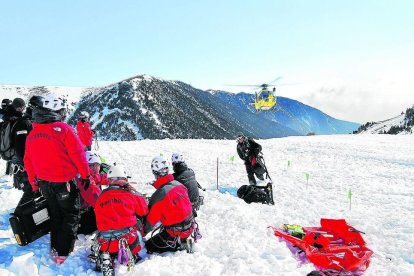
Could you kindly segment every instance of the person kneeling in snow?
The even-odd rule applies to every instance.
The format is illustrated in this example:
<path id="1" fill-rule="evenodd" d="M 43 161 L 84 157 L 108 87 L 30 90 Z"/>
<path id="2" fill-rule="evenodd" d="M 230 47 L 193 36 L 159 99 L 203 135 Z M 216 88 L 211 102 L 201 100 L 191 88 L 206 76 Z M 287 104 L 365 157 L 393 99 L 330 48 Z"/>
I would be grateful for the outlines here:
<path id="1" fill-rule="evenodd" d="M 81 185 L 81 180 L 79 177 L 75 180 L 77 181 L 81 196 L 81 218 L 79 223 L 78 234 L 90 234 L 97 230 L 95 213 L 94 211 L 94 207 L 97 200 L 102 191 L 100 184 L 101 185 L 107 185 L 108 183 L 106 173 L 100 173 L 101 160 L 99 155 L 96 153 L 91 151 L 87 151 L 86 156 L 89 166 L 90 180 L 90 184 L 86 186 Z"/>
<path id="2" fill-rule="evenodd" d="M 192 212 L 192 206 L 185 186 L 174 179 L 173 175 L 169 173 L 169 167 L 166 159 L 161 156 L 157 156 L 152 160 L 151 167 L 153 173 L 156 179 L 152 186 L 157 189 L 151 197 L 149 203 L 149 213 L 146 219 L 145 228 L 145 233 L 149 232 L 153 229 L 154 225 L 160 222 L 159 233 L 154 235 L 155 230 L 151 235 L 151 238 L 145 242 L 146 248 L 148 253 L 160 253 L 170 251 L 174 252 L 181 249 L 181 243 L 185 243 L 192 233 L 195 224 Z"/>
<path id="3" fill-rule="evenodd" d="M 195 174 L 193 170 L 189 168 L 185 162 L 183 155 L 180 153 L 172 153 L 172 162 L 174 173 L 173 172 L 174 179 L 183 184 L 187 188 L 189 197 L 193 207 L 193 213 L 196 218 L 197 214 L 196 210 L 197 211 L 202 203 L 200 199 L 199 193 L 198 189 L 202 186 L 196 181 Z"/>
<path id="4" fill-rule="evenodd" d="M 119 264 L 126 265 L 130 268 L 139 260 L 138 254 L 141 250 L 141 246 L 143 230 L 143 218 L 148 214 L 148 208 L 144 197 L 137 193 L 128 182 L 126 173 L 123 168 L 115 164 L 109 168 L 107 177 L 109 182 L 109 187 L 102 192 L 95 205 L 95 212 L 98 231 L 97 242 L 92 249 L 95 258 L 97 270 L 102 270 L 104 275 L 114 275 L 114 259 L 117 258 Z"/>

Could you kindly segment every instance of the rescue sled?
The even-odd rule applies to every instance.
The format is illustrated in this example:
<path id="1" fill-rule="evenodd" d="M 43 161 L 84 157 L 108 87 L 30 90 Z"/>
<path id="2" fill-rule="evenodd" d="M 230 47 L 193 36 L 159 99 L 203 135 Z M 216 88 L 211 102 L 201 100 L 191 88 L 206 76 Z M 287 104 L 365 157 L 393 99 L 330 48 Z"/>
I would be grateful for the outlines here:
<path id="1" fill-rule="evenodd" d="M 321 227 L 302 227 L 298 225 L 290 225 L 286 224 L 280 229 L 270 226 L 273 230 L 275 235 L 287 241 L 304 252 L 308 260 L 314 264 L 319 270 L 327 269 L 331 269 L 342 272 L 352 272 L 357 273 L 365 271 L 368 268 L 373 251 L 366 247 L 366 244 L 361 235 L 361 232 L 348 225 L 344 219 L 334 220 L 336 219 L 327 219 L 321 218 Z"/>

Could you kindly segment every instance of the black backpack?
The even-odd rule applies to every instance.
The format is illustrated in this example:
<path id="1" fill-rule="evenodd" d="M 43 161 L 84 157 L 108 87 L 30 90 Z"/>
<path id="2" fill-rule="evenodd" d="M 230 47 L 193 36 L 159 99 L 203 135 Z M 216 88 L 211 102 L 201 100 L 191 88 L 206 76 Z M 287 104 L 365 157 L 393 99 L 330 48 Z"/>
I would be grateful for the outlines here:
<path id="1" fill-rule="evenodd" d="M 253 185 L 243 185 L 238 189 L 237 194 L 237 196 L 245 201 L 245 202 L 249 204 L 254 202 L 258 203 L 269 204 L 273 204 L 270 195 L 263 189 Z"/>
<path id="2" fill-rule="evenodd" d="M 2 122 L 0 125 L 0 154 L 2 159 L 7 160 L 11 160 L 12 158 L 15 154 L 15 150 L 13 146 L 12 139 L 12 133 L 13 129 L 17 122 L 7 121 L 6 122 Z"/>

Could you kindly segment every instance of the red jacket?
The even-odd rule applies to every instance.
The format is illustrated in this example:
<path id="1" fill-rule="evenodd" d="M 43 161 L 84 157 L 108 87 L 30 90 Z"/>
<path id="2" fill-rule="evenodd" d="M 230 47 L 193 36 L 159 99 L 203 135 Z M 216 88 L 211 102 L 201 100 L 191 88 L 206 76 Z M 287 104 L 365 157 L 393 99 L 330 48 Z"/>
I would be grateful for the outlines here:
<path id="1" fill-rule="evenodd" d="M 109 182 L 107 178 L 107 174 L 105 173 L 101 173 L 93 175 L 91 173 L 91 176 L 93 179 L 96 185 L 109 185 Z"/>
<path id="2" fill-rule="evenodd" d="M 88 208 L 86 207 L 90 206 L 94 207 L 95 204 L 102 191 L 97 185 L 94 180 L 92 176 L 90 178 L 90 184 L 87 190 L 85 190 L 83 185 L 82 184 L 82 179 L 78 177 L 76 178 L 76 182 L 80 192 L 81 198 L 83 199 L 82 208 L 83 209 Z"/>
<path id="3" fill-rule="evenodd" d="M 103 191 L 95 205 L 95 212 L 98 231 L 102 231 L 115 230 L 135 226 L 137 222 L 137 216 L 144 217 L 148 212 L 148 208 L 145 199 L 140 195 L 125 190 L 121 187 L 113 186 Z"/>
<path id="4" fill-rule="evenodd" d="M 91 129 L 90 123 L 85 121 L 79 120 L 77 123 L 76 128 L 77 133 L 81 141 L 84 145 L 88 147 L 92 145 L 93 132 Z"/>
<path id="5" fill-rule="evenodd" d="M 192 207 L 186 187 L 182 184 L 174 180 L 173 174 L 168 174 L 168 175 L 158 178 L 153 185 L 157 190 L 151 197 L 149 204 L 149 213 L 147 217 L 147 222 L 151 227 L 160 221 L 165 226 L 170 226 L 185 221 L 192 213 Z M 148 226 L 146 228 L 148 231 Z"/>
<path id="6" fill-rule="evenodd" d="M 28 178 L 34 190 L 38 189 L 34 182 L 34 178 L 52 182 L 65 182 L 71 180 L 79 173 L 82 178 L 86 178 L 89 174 L 89 167 L 86 158 L 83 146 L 71 127 L 67 124 L 62 122 L 52 122 L 54 123 L 43 124 L 33 123 L 33 129 L 26 138 L 26 146 L 24 158 L 24 163 Z"/>

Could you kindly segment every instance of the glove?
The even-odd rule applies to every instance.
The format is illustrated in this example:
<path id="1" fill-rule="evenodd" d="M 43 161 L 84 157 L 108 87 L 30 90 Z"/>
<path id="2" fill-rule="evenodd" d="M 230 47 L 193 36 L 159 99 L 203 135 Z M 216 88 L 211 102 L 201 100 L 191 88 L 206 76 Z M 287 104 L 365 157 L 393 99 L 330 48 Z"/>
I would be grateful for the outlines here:
<path id="1" fill-rule="evenodd" d="M 89 188 L 90 184 L 90 176 L 87 176 L 87 178 L 81 180 L 81 183 L 85 191 Z"/>
<path id="2" fill-rule="evenodd" d="M 41 197 L 42 195 L 39 189 L 33 192 L 33 198 L 35 199 Z"/>
<path id="3" fill-rule="evenodd" d="M 35 178 L 31 183 L 30 181 L 30 183 L 32 187 L 33 192 L 38 192 L 39 190 L 39 186 Z"/>

